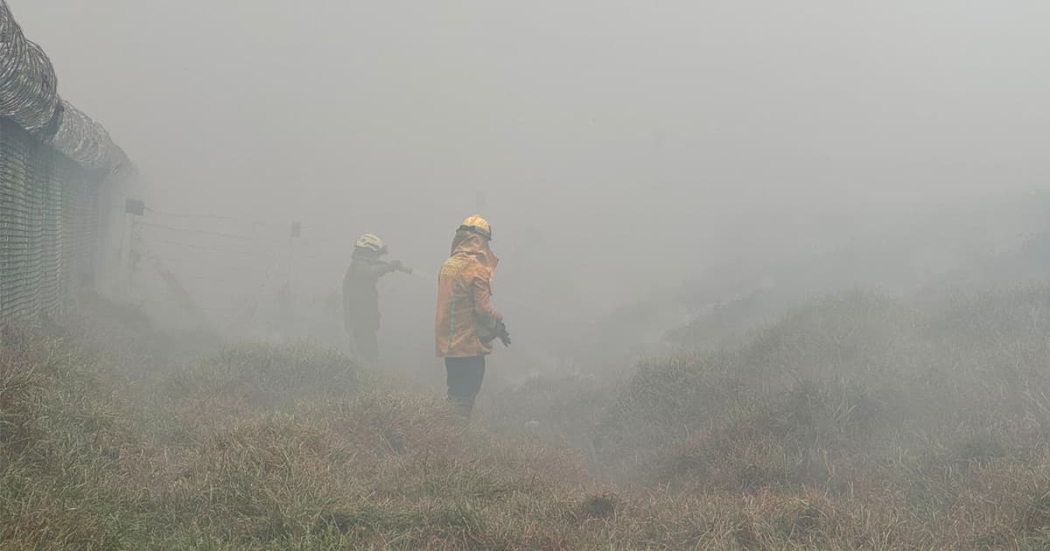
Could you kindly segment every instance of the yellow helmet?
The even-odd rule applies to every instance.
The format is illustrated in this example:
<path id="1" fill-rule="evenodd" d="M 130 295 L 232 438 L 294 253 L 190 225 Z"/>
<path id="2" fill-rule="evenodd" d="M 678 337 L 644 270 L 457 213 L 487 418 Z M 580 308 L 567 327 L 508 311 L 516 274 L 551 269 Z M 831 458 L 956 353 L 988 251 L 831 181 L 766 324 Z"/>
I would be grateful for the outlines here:
<path id="1" fill-rule="evenodd" d="M 459 231 L 470 231 L 480 235 L 489 240 L 493 239 L 490 225 L 485 219 L 478 215 L 474 215 L 465 219 L 459 229 Z"/>
<path id="2" fill-rule="evenodd" d="M 379 254 L 384 254 L 387 250 L 385 245 L 379 237 L 373 234 L 363 234 L 356 242 L 356 248 L 370 250 Z"/>

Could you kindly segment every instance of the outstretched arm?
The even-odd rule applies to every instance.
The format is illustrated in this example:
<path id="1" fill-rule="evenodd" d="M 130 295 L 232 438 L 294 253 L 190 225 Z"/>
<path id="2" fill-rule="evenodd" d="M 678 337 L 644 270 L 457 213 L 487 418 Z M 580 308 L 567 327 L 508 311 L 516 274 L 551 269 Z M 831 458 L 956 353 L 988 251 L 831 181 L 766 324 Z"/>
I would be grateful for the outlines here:
<path id="1" fill-rule="evenodd" d="M 390 261 L 375 260 L 364 265 L 363 266 L 370 276 L 377 279 L 389 273 L 399 271 L 406 271 L 406 270 L 402 262 L 398 260 Z"/>

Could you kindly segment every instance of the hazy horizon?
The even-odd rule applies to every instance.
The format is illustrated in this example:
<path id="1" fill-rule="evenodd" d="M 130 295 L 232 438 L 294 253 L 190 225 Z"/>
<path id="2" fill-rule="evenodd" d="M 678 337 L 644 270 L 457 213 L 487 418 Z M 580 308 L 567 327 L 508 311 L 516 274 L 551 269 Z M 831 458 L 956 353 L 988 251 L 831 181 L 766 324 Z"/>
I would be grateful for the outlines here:
<path id="1" fill-rule="evenodd" d="M 510 300 L 529 303 L 556 287 L 582 303 L 613 307 L 692 278 L 743 249 L 762 256 L 816 235 L 834 239 L 866 224 L 1043 185 L 1050 165 L 1037 149 L 1049 116 L 1050 77 L 1042 66 L 1048 40 L 1041 26 L 1050 7 L 1042 3 L 940 2 L 849 5 L 828 1 L 807 3 L 667 2 L 655 5 L 620 2 L 304 4 L 294 8 L 284 2 L 135 1 L 11 0 L 11 8 L 29 38 L 41 44 L 57 68 L 60 93 L 105 125 L 143 172 L 151 206 L 168 212 L 217 214 L 270 222 L 265 235 L 281 239 L 293 219 L 307 224 L 306 236 L 325 238 L 327 262 L 309 268 L 312 278 L 334 289 L 354 236 L 367 230 L 383 235 L 396 255 L 423 271 L 434 271 L 460 218 L 475 211 L 479 191 L 496 232 L 495 248 L 505 260 L 497 289 Z"/>

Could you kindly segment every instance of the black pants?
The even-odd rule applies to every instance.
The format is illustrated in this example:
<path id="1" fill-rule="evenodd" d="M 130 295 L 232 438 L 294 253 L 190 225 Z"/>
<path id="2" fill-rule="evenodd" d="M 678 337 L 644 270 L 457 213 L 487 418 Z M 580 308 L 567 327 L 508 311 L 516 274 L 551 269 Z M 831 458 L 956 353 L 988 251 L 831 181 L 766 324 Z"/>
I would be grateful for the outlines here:
<path id="1" fill-rule="evenodd" d="M 465 418 L 470 418 L 472 413 L 477 395 L 481 388 L 485 370 L 485 356 L 476 356 L 474 357 L 452 358 L 444 358 L 447 372 L 448 398 L 460 415 Z"/>

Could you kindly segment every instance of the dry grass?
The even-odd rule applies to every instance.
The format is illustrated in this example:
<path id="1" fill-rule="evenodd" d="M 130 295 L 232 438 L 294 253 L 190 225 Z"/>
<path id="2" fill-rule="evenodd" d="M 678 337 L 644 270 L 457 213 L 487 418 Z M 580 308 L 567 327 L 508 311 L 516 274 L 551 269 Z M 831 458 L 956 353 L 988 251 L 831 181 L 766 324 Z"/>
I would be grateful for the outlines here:
<path id="1" fill-rule="evenodd" d="M 1045 549 L 1050 539 L 1050 289 L 1038 289 L 960 298 L 922 310 L 865 293 L 851 293 L 815 302 L 753 335 L 745 346 L 713 353 L 687 354 L 642 366 L 631 380 L 605 388 L 586 378 L 532 382 L 505 395 L 488 419 L 509 436 L 460 423 L 437 396 L 400 389 L 358 369 L 340 355 L 308 344 L 231 346 L 154 378 L 121 364 L 139 354 L 99 352 L 81 332 L 67 332 L 60 338 L 9 334 L 0 350 L 0 549 L 546 549 Z"/>

